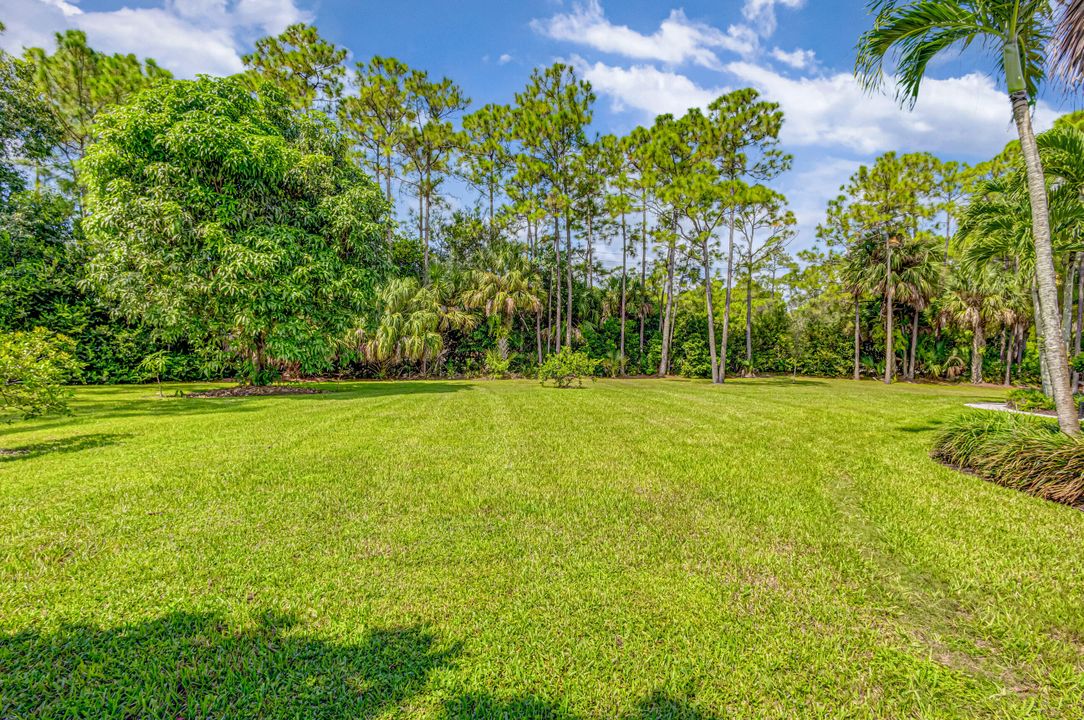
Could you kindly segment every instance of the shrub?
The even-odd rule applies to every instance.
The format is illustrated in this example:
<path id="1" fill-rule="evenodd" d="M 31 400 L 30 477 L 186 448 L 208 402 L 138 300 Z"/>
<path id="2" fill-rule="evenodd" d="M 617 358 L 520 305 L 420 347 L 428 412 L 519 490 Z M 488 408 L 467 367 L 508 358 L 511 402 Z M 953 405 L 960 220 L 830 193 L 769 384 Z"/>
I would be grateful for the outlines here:
<path id="1" fill-rule="evenodd" d="M 1008 397 L 1007 404 L 1014 409 L 1022 411 L 1053 411 L 1057 409 L 1054 399 L 1043 394 L 1040 390 L 1023 388 L 1010 390 Z M 1084 399 L 1084 395 L 1077 395 L 1073 398 L 1078 404 Z"/>
<path id="2" fill-rule="evenodd" d="M 590 358 L 582 352 L 573 352 L 567 346 L 559 352 L 548 357 L 539 368 L 538 374 L 540 382 L 544 384 L 548 381 L 553 381 L 557 388 L 569 388 L 575 380 L 577 386 L 582 386 L 582 377 L 593 377 L 597 367 L 597 361 Z"/>
<path id="3" fill-rule="evenodd" d="M 18 418 L 27 419 L 50 413 L 67 413 L 71 391 L 63 385 L 79 372 L 79 367 L 72 342 L 67 338 L 39 328 L 31 332 L 0 333 L 0 421 L 11 422 Z"/>
<path id="4" fill-rule="evenodd" d="M 1073 369 L 1074 370 L 1079 373 L 1084 374 L 1084 352 L 1077 354 L 1072 360 L 1071 364 Z"/>
<path id="5" fill-rule="evenodd" d="M 961 469 L 970 470 L 988 480 L 1050 500 L 1078 507 L 1084 505 L 1084 439 L 1063 434 L 1054 422 L 1041 418 L 994 412 L 977 412 L 964 415 L 950 423 L 939 434 L 933 450 L 934 457 Z"/>
<path id="6" fill-rule="evenodd" d="M 485 356 L 485 369 L 488 376 L 501 378 L 506 377 L 509 373 L 512 362 L 512 357 L 502 358 L 499 352 L 495 350 L 488 350 Z"/>

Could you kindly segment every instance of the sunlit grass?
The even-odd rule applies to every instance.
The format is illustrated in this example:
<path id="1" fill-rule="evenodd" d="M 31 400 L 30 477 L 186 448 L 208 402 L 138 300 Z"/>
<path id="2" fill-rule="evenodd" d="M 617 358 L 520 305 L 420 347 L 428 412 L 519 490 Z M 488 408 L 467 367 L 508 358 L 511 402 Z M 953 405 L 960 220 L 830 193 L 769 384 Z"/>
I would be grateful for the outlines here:
<path id="1" fill-rule="evenodd" d="M 971 400 L 999 398 L 997 390 L 781 379 L 732 382 L 723 387 L 680 381 L 600 381 L 580 390 L 555 390 L 530 382 L 357 383 L 325 386 L 327 395 L 214 400 L 158 399 L 154 387 L 81 389 L 73 417 L 35 421 L 0 431 L 0 447 L 23 451 L 0 459 L 0 717 L 408 717 L 435 718 L 1084 717 L 1084 514 L 947 469 L 928 457 L 935 431 Z"/>

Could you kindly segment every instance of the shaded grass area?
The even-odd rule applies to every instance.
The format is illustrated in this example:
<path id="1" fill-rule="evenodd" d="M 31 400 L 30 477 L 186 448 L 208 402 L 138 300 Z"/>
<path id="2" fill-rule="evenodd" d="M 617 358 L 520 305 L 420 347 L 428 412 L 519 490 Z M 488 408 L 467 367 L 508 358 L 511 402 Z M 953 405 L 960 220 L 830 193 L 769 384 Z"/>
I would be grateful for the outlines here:
<path id="1" fill-rule="evenodd" d="M 153 387 L 80 389 L 73 417 L 41 420 L 0 430 L 0 448 L 38 448 L 0 459 L 0 717 L 655 718 L 808 717 L 1084 717 L 1084 514 L 941 467 L 927 455 L 937 431 L 969 401 L 999 399 L 994 390 L 778 379 L 730 382 L 724 387 L 681 381 L 601 381 L 576 394 L 540 387 L 535 381 L 326 384 L 323 395 L 159 400 Z"/>

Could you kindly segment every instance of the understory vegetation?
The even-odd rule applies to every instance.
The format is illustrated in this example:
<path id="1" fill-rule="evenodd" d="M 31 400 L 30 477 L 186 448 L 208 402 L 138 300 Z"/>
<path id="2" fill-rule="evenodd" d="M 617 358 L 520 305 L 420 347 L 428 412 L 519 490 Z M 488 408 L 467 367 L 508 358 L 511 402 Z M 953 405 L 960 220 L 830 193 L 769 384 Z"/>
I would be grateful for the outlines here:
<path id="1" fill-rule="evenodd" d="M 999 399 L 996 389 L 781 378 L 727 382 L 600 379 L 587 392 L 555 391 L 530 380 L 324 383 L 318 395 L 197 399 L 173 395 L 221 385 L 148 386 L 78 388 L 67 418 L 40 418 L 0 429 L 0 499 L 6 531 L 0 535 L 0 713 L 6 717 L 506 718 L 597 719 L 810 717 L 1079 718 L 1084 699 L 1080 662 L 1084 629 L 1083 513 L 945 467 L 928 456 L 933 437 L 968 401 Z M 1057 447 L 1052 432 L 1033 440 Z"/>

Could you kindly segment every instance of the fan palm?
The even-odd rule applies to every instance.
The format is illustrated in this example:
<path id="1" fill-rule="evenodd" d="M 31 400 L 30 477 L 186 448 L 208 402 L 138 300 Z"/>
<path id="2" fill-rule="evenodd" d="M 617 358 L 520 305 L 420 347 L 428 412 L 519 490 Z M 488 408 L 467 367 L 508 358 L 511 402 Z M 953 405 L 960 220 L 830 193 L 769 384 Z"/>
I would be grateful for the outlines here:
<path id="1" fill-rule="evenodd" d="M 521 312 L 537 312 L 541 307 L 541 301 L 535 293 L 536 278 L 515 248 L 501 248 L 492 251 L 483 262 L 488 269 L 476 270 L 472 276 L 472 285 L 463 296 L 467 307 L 481 309 L 493 323 L 501 360 L 508 359 L 508 341 L 515 317 Z"/>
<path id="2" fill-rule="evenodd" d="M 1043 349 L 1048 361 L 1061 430 L 1071 435 L 1081 432 L 1070 389 L 1067 352 L 1060 338 L 1057 285 L 1051 241 L 1044 173 L 1031 121 L 1030 103 L 1044 77 L 1045 52 L 1053 32 L 1052 0 L 872 0 L 870 8 L 875 17 L 873 26 L 859 40 L 855 73 L 868 90 L 881 85 L 885 60 L 891 56 L 895 61 L 899 97 L 914 106 L 929 62 L 945 51 L 963 49 L 977 43 L 997 52 L 999 67 L 1004 75 L 1025 162 L 1035 249 L 1037 290 L 1041 313 L 1038 320 L 1043 329 Z"/>
<path id="3" fill-rule="evenodd" d="M 989 325 L 1004 318 L 1002 303 L 1006 290 L 1004 276 L 991 265 L 975 269 L 958 268 L 949 276 L 948 289 L 941 310 L 953 324 L 972 332 L 971 367 L 971 383 L 978 384 L 983 383 L 983 354 L 986 344 L 986 332 Z"/>
<path id="4" fill-rule="evenodd" d="M 901 266 L 896 273 L 895 296 L 911 307 L 913 313 L 908 361 L 905 368 L 905 374 L 908 380 L 914 380 L 915 376 L 916 351 L 920 316 L 940 289 L 945 258 L 943 248 L 940 240 L 927 235 L 919 235 L 913 239 L 904 243 L 898 252 Z"/>
<path id="5" fill-rule="evenodd" d="M 854 327 L 854 360 L 853 379 L 860 380 L 862 367 L 860 350 L 861 338 L 861 301 L 863 296 L 869 294 L 875 286 L 881 269 L 876 258 L 881 244 L 880 240 L 871 235 L 858 240 L 850 246 L 845 257 L 842 273 L 845 286 L 854 299 L 855 316 Z"/>

